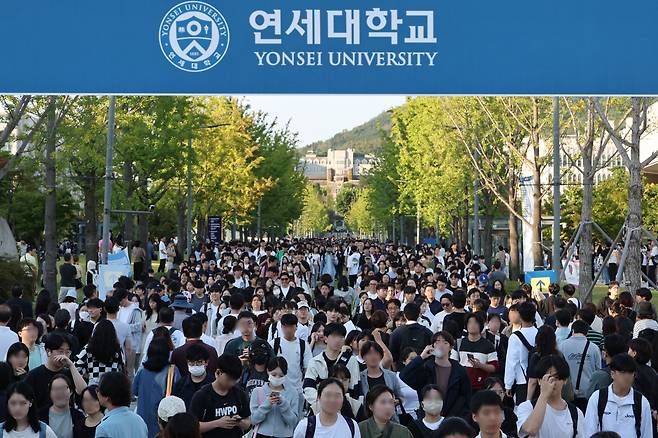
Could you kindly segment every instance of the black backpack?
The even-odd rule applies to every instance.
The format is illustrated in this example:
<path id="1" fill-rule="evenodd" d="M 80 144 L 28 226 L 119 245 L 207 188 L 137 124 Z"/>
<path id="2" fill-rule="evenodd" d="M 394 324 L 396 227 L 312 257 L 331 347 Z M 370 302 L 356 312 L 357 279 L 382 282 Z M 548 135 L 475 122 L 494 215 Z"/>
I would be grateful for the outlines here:
<path id="1" fill-rule="evenodd" d="M 305 347 L 305 343 L 302 338 L 298 339 L 300 344 L 300 364 L 299 364 L 302 374 L 304 374 L 304 359 L 305 351 L 306 345 Z M 278 337 L 274 339 L 274 348 L 273 346 L 274 355 L 277 356 L 281 350 L 281 338 Z"/>
<path id="2" fill-rule="evenodd" d="M 403 338 L 405 341 L 403 345 L 407 347 L 412 347 L 418 352 L 422 352 L 425 348 L 425 347 L 431 343 L 431 338 L 428 339 L 426 335 L 425 327 L 419 323 L 408 325 L 407 324 L 405 333 L 403 333 Z"/>
<path id="3" fill-rule="evenodd" d="M 634 389 L 632 389 L 633 393 L 633 412 L 635 419 L 635 428 L 637 437 L 640 438 L 641 434 L 641 422 L 642 400 L 642 394 Z M 599 429 L 603 431 L 602 425 L 602 421 L 605 409 L 608 399 L 608 388 L 604 388 L 599 391 L 597 406 L 598 414 Z"/>
<path id="4" fill-rule="evenodd" d="M 317 421 L 317 417 L 314 415 L 307 417 L 307 425 L 306 429 L 305 438 L 314 438 L 315 432 Z M 355 428 L 353 420 L 341 414 L 347 423 L 351 433 L 351 437 L 354 438 L 355 434 Z"/>
<path id="5" fill-rule="evenodd" d="M 577 428 L 578 418 L 578 408 L 574 405 L 572 403 L 566 402 L 573 424 L 573 438 L 576 438 L 578 430 Z M 530 401 L 534 409 L 535 405 L 536 407 L 537 399 L 534 399 Z"/>
<path id="6" fill-rule="evenodd" d="M 524 346 L 528 351 L 528 362 L 531 355 L 535 352 L 536 348 L 535 346 L 531 345 L 527 339 L 520 330 L 517 331 L 512 334 L 516 335 Z M 525 378 L 526 378 L 526 382 L 528 380 L 526 371 L 521 367 L 523 373 Z"/>

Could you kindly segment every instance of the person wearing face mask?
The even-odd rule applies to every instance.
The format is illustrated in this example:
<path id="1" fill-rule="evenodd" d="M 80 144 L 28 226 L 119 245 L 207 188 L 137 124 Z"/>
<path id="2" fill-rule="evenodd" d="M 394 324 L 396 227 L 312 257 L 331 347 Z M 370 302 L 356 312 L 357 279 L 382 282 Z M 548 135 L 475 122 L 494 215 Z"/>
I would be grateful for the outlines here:
<path id="1" fill-rule="evenodd" d="M 251 420 L 254 427 L 254 438 L 261 438 L 268 437 L 285 438 L 292 436 L 298 420 L 300 397 L 294 386 L 289 388 L 283 385 L 287 382 L 286 376 L 288 369 L 287 361 L 282 357 L 272 357 L 267 364 L 268 383 L 255 389 L 251 394 L 250 400 Z"/>
<path id="2" fill-rule="evenodd" d="M 414 438 L 433 438 L 438 437 L 437 430 L 444 419 L 441 415 L 443 407 L 443 398 L 438 385 L 431 384 L 424 386 L 421 392 L 422 409 L 424 413 L 424 418 L 419 418 L 410 423 L 408 427 Z"/>
<path id="3" fill-rule="evenodd" d="M 420 393 L 423 387 L 428 384 L 437 384 L 444 395 L 444 416 L 456 416 L 465 417 L 468 413 L 471 395 L 471 383 L 464 367 L 460 365 L 458 361 L 448 358 L 455 343 L 454 337 L 446 331 L 440 331 L 433 336 L 430 345 L 426 346 L 420 355 L 411 361 L 400 373 L 400 378 Z M 433 355 L 434 361 L 425 361 Z"/>
<path id="4" fill-rule="evenodd" d="M 199 345 L 191 345 L 185 353 L 187 364 L 188 374 L 183 377 L 174 385 L 172 394 L 180 398 L 184 401 L 186 406 L 189 406 L 193 396 L 201 387 L 212 382 L 212 375 L 208 373 L 207 368 L 209 361 L 209 355 L 206 349 Z"/>

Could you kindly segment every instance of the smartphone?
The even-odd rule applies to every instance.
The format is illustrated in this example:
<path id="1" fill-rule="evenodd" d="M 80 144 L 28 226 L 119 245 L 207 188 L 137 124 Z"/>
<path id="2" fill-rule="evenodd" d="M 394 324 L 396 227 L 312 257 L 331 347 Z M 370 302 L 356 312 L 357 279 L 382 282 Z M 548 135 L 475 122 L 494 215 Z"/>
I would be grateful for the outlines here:
<path id="1" fill-rule="evenodd" d="M 474 360 L 474 355 L 470 353 L 467 353 L 467 358 L 470 360 Z"/>
<path id="2" fill-rule="evenodd" d="M 272 391 L 270 395 L 275 397 L 279 397 L 280 395 L 280 393 L 276 391 Z"/>

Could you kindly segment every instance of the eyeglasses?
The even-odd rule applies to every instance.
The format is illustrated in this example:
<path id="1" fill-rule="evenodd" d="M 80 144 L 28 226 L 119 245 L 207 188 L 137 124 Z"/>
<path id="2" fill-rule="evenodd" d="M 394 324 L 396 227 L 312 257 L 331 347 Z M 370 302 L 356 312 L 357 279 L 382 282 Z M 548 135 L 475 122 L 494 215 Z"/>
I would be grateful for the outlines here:
<path id="1" fill-rule="evenodd" d="M 444 307 L 448 307 L 453 303 L 448 302 L 446 303 L 441 303 L 441 306 Z"/>

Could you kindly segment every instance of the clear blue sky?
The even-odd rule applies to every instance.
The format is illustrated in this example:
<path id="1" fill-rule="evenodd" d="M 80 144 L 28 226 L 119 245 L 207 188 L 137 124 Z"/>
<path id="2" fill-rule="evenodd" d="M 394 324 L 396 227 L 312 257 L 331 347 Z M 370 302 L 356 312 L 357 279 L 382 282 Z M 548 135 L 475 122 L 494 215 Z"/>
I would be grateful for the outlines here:
<path id="1" fill-rule="evenodd" d="M 299 133 L 299 146 L 301 147 L 318 140 L 325 140 L 346 129 L 350 129 L 367 121 L 382 112 L 402 104 L 405 100 L 405 96 L 335 95 L 249 95 L 244 97 L 253 109 L 265 111 L 273 117 L 277 118 L 278 123 L 283 127 L 289 120 L 291 129 Z"/>

